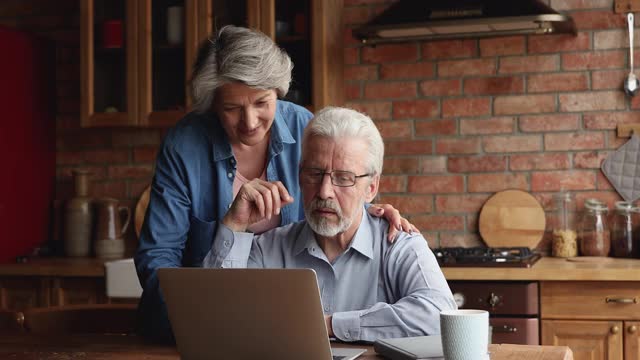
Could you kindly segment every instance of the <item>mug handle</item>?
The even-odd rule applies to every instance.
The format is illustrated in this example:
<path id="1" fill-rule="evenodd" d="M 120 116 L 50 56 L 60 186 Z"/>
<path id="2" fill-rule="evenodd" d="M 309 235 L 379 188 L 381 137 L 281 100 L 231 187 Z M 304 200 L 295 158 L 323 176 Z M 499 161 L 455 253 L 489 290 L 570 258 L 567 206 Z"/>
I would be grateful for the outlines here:
<path id="1" fill-rule="evenodd" d="M 122 206 L 118 208 L 118 212 L 120 213 L 120 216 L 123 212 L 126 213 L 126 217 L 124 225 L 122 226 L 121 235 L 125 236 L 124 235 L 129 225 L 130 221 L 131 213 L 129 208 L 125 206 Z"/>

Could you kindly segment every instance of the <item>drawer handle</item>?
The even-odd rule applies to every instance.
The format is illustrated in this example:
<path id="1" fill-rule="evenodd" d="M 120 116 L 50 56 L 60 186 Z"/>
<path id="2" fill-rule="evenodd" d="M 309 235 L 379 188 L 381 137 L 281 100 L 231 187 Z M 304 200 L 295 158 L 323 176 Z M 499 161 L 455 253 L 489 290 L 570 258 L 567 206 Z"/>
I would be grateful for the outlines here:
<path id="1" fill-rule="evenodd" d="M 493 333 L 514 333 L 518 331 L 517 327 L 515 327 L 507 325 L 503 325 L 498 327 L 493 327 Z"/>
<path id="2" fill-rule="evenodd" d="M 609 297 L 605 298 L 605 300 L 606 303 L 610 303 L 629 304 L 636 304 L 638 303 L 638 299 L 634 297 L 635 298 L 610 298 Z"/>

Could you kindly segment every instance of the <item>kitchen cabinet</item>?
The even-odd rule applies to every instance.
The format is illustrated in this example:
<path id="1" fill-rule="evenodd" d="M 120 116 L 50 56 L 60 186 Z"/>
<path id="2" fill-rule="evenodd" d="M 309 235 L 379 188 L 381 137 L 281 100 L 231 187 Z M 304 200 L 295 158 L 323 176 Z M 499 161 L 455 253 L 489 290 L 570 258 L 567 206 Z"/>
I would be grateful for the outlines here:
<path id="1" fill-rule="evenodd" d="M 623 281 L 615 282 L 593 282 L 589 281 L 549 282 L 541 282 L 541 291 L 542 345 L 565 345 L 571 347 L 575 359 L 640 360 L 639 324 L 640 316 L 640 283 Z"/>
<path id="2" fill-rule="evenodd" d="M 294 62 L 294 75 L 288 99 L 314 110 L 331 104 L 338 105 L 343 102 L 342 0 L 247 0 L 243 1 L 219 0 L 80 0 L 81 17 L 81 127 L 111 126 L 170 126 L 190 110 L 189 80 L 199 44 L 224 25 L 231 24 L 257 28 L 269 35 L 290 54 Z M 170 8 L 181 7 L 178 41 L 168 41 L 175 38 L 175 31 L 169 31 Z"/>

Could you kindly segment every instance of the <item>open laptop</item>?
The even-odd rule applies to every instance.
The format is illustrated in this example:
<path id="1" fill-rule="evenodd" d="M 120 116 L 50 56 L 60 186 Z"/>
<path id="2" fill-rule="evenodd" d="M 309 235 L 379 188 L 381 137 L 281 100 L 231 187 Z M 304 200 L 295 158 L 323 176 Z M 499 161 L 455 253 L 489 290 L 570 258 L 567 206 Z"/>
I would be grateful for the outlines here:
<path id="1" fill-rule="evenodd" d="M 193 268 L 159 268 L 158 273 L 161 288 L 168 310 L 169 317 L 180 354 L 182 359 L 262 359 L 351 360 L 364 353 L 366 349 L 340 348 L 331 348 L 324 319 L 316 275 L 312 269 L 215 269 Z"/>

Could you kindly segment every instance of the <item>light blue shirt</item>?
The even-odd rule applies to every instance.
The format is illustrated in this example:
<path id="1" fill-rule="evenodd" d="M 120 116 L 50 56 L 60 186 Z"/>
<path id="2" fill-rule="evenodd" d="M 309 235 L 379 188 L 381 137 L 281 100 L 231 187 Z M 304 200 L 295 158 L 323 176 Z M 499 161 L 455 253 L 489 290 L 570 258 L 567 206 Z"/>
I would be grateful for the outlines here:
<path id="1" fill-rule="evenodd" d="M 457 308 L 451 292 L 435 257 L 420 234 L 401 233 L 392 245 L 387 240 L 388 222 L 384 219 L 373 217 L 363 210 L 362 222 L 347 250 L 330 263 L 316 241 L 314 233 L 305 221 L 274 229 L 260 235 L 243 232 L 233 232 L 224 225 L 218 227 L 212 249 L 205 258 L 202 266 L 220 268 L 310 268 L 316 271 L 325 314 L 333 314 L 332 325 L 336 338 L 345 341 L 374 341 L 380 338 L 392 338 L 440 334 L 439 311 Z"/>

